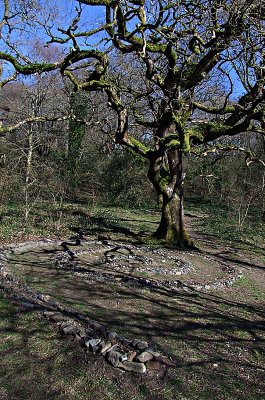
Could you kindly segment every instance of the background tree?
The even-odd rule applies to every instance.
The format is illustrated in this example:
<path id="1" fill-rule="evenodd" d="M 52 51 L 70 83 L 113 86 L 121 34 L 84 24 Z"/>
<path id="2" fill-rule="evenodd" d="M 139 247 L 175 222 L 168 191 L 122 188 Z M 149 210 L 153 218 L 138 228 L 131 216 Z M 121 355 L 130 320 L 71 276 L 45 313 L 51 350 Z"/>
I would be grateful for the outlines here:
<path id="1" fill-rule="evenodd" d="M 81 148 L 83 139 L 86 131 L 86 125 L 85 123 L 88 111 L 88 104 L 87 97 L 84 93 L 76 92 L 78 93 L 72 92 L 70 95 L 70 110 L 73 118 L 70 118 L 69 125 L 68 143 L 67 150 L 67 166 L 68 196 L 72 199 L 76 199 L 77 179 L 77 164 L 80 157 Z"/>
<path id="2" fill-rule="evenodd" d="M 15 30 L 9 25 L 11 12 L 6 5 L 2 25 L 2 40 L 5 46 L 0 58 L 14 70 L 14 74 L 28 75 L 49 72 L 60 68 L 61 75 L 70 79 L 76 91 L 105 92 L 108 106 L 116 112 L 115 140 L 145 158 L 149 162 L 148 176 L 158 194 L 162 196 L 163 201 L 160 225 L 155 233 L 156 237 L 170 243 L 188 247 L 192 245 L 184 226 L 183 213 L 183 159 L 191 150 L 200 154 L 200 146 L 207 146 L 207 153 L 214 142 L 216 150 L 220 147 L 219 141 L 223 136 L 232 138 L 247 131 L 264 135 L 264 6 L 261 0 L 252 1 L 234 0 L 229 1 L 209 0 L 204 2 L 135 0 L 126 1 L 94 0 L 81 0 L 76 2 L 76 12 L 68 22 L 68 28 L 53 29 L 58 20 L 57 15 L 50 13 L 44 24 L 38 17 L 42 11 L 26 4 L 16 12 L 15 23 L 23 29 L 25 25 L 37 24 L 42 27 L 50 45 L 57 42 L 66 50 L 70 43 L 72 48 L 56 61 L 48 62 L 32 62 L 25 55 L 25 49 L 18 45 L 14 46 L 10 38 Z M 125 64 L 133 56 L 133 68 L 138 79 L 128 79 L 126 68 L 117 68 L 114 74 L 111 66 L 117 53 Z M 104 11 L 104 21 L 91 28 L 86 6 L 92 6 Z M 213 102 L 213 88 L 220 85 L 218 102 Z M 254 158 L 247 151 L 248 161 Z M 135 124 L 143 129 L 141 135 Z M 34 14 L 34 18 L 29 19 L 30 12 Z"/>
<path id="3" fill-rule="evenodd" d="M 40 198 L 48 198 L 51 194 L 54 188 L 53 181 L 55 176 L 54 171 L 53 154 L 62 139 L 65 122 L 56 120 L 60 116 L 56 115 L 56 110 L 53 91 L 53 80 L 44 79 L 40 79 L 31 85 L 13 83 L 3 89 L 0 101 L 2 107 L 8 106 L 8 112 L 3 122 L 4 125 L 13 124 L 18 127 L 3 138 L 2 137 L 1 145 L 3 149 L 7 148 L 8 161 L 3 169 L 9 177 L 10 186 L 3 186 L 3 192 L 9 193 L 9 201 L 20 202 L 23 198 L 24 210 L 24 216 L 27 221 L 31 209 Z M 55 120 L 47 121 L 41 119 L 46 112 L 54 116 Z M 30 114 L 30 121 L 21 125 L 20 122 L 27 118 Z M 50 188 L 47 187 L 47 178 L 49 177 Z M 56 165 L 58 173 L 60 167 Z"/>
<path id="4" fill-rule="evenodd" d="M 219 206 L 225 208 L 228 219 L 237 219 L 238 227 L 243 227 L 251 210 L 257 221 L 262 221 L 264 210 L 264 167 L 258 163 L 252 163 L 248 165 L 249 155 L 244 151 L 249 148 L 250 154 L 256 154 L 260 159 L 264 158 L 264 137 L 250 133 L 245 133 L 234 137 L 235 144 L 231 146 L 231 141 L 224 138 L 219 143 L 219 149 L 211 148 L 209 153 L 201 153 L 199 157 L 192 154 L 188 157 L 189 168 L 186 180 L 187 186 L 187 190 L 193 200 L 203 202 L 211 207 Z"/>

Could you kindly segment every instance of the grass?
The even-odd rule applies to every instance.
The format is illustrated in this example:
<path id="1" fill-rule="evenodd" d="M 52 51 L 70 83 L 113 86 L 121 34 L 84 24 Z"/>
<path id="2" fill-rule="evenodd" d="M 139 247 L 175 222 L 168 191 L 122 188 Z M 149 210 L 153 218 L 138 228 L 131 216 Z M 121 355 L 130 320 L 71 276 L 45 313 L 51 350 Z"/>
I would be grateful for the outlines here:
<path id="1" fill-rule="evenodd" d="M 236 286 L 240 288 L 243 292 L 240 293 L 244 296 L 250 296 L 257 301 L 261 303 L 265 301 L 265 291 L 259 286 L 249 278 L 245 276 L 243 276 L 237 281 Z"/>
<path id="2" fill-rule="evenodd" d="M 224 240 L 231 243 L 236 243 L 237 248 L 244 249 L 255 252 L 264 257 L 264 248 L 265 226 L 264 222 L 261 221 L 261 218 L 256 219 L 256 214 L 250 214 L 248 218 L 243 226 L 239 226 L 236 215 L 230 212 L 227 208 L 222 206 L 202 203 L 199 204 L 192 202 L 187 205 L 187 213 L 198 215 L 202 216 L 195 221 L 194 220 L 195 226 L 199 232 L 215 240 Z"/>
<path id="3" fill-rule="evenodd" d="M 264 354 L 265 332 L 261 323 L 264 313 L 258 303 L 264 302 L 264 289 L 259 283 L 259 276 L 263 271 L 258 270 L 256 282 L 251 276 L 243 276 L 236 285 L 222 292 L 205 293 L 173 292 L 165 290 L 148 290 L 89 281 L 81 277 L 69 275 L 55 268 L 52 262 L 54 255 L 26 251 L 14 256 L 9 266 L 14 273 L 36 290 L 47 294 L 103 323 L 124 336 L 145 339 L 176 361 L 177 368 L 169 369 L 165 375 L 153 374 L 142 377 L 124 374 L 109 367 L 103 360 L 82 352 L 71 342 L 64 340 L 33 312 L 22 313 L 0 294 L 0 400 L 46 399 L 87 400 L 96 398 L 101 399 L 170 400 L 224 400 L 260 400 L 264 398 L 264 372 L 265 358 Z M 91 211 L 94 217 L 93 222 L 85 216 L 89 208 L 66 205 L 63 212 L 61 236 L 73 235 L 73 226 L 86 230 L 89 237 L 100 235 L 132 243 L 154 231 L 159 217 L 156 213 L 107 208 L 95 208 Z M 211 238 L 216 243 L 222 242 L 222 235 L 217 232 Z M 198 218 L 193 220 L 201 230 L 204 223 Z M 36 231 L 40 237 L 40 230 L 32 225 L 31 235 Z M 48 237 L 56 234 L 51 225 Z M 199 213 L 199 208 L 192 208 L 190 212 Z M 76 215 L 72 213 L 77 209 L 83 212 Z M 230 239 L 237 247 L 238 242 Z M 142 277 L 149 274 L 142 272 Z"/>
<path id="4" fill-rule="evenodd" d="M 117 373 L 98 360 L 93 355 L 85 354 L 73 343 L 64 340 L 55 332 L 49 326 L 45 321 L 39 318 L 35 312 L 20 313 L 16 307 L 0 293 L 0 350 L 1 354 L 0 365 L 0 400 L 83 400 L 102 399 L 117 400 L 124 400 L 128 397 L 121 389 L 117 379 Z M 131 389 L 131 393 L 139 400 L 143 399 L 142 393 L 137 388 Z"/>
<path id="5" fill-rule="evenodd" d="M 91 234 L 105 234 L 116 229 L 117 234 L 125 232 L 130 236 L 130 234 L 136 235 L 144 232 L 149 234 L 153 232 L 158 221 L 158 216 L 140 211 L 134 210 L 130 211 L 119 208 L 105 207 L 93 207 L 66 203 L 60 208 L 53 204 L 39 203 L 34 209 L 27 222 L 24 221 L 23 207 L 18 205 L 10 204 L 3 208 L 1 213 L 0 242 L 13 242 L 25 240 L 29 240 L 36 237 L 41 238 L 68 237 L 73 234 L 75 227 L 87 231 Z M 86 216 L 90 214 L 94 217 Z"/>
<path id="6" fill-rule="evenodd" d="M 215 398 L 233 400 L 242 399 L 262 399 L 261 378 L 263 371 L 261 367 L 265 360 L 260 350 L 265 339 L 265 333 L 260 326 L 255 327 L 260 318 L 259 308 L 249 307 L 254 297 L 249 297 L 248 304 L 231 301 L 222 296 L 184 293 L 170 293 L 117 287 L 111 284 L 86 282 L 81 278 L 73 277 L 54 270 L 48 260 L 45 268 L 41 263 L 41 268 L 24 265 L 20 273 L 25 279 L 29 273 L 32 278 L 31 284 L 37 290 L 45 291 L 66 304 L 83 312 L 92 318 L 102 322 L 126 337 L 138 337 L 155 343 L 162 352 L 171 356 L 177 361 L 178 369 L 169 372 L 166 381 L 156 381 L 158 398 L 165 400 L 181 399 L 186 397 L 190 400 Z M 53 354 L 54 348 L 38 333 L 33 340 L 31 354 L 46 361 L 49 354 Z M 135 399 L 149 399 L 153 391 L 150 381 L 144 383 L 135 395 Z M 12 264 L 13 271 L 19 268 L 19 264 Z M 251 384 L 252 379 L 257 381 L 254 389 Z M 246 381 L 245 376 L 251 376 L 250 381 Z M 40 263 L 40 255 L 35 256 Z M 98 376 L 98 384 L 102 382 Z M 108 399 L 114 394 L 110 392 Z M 72 399 L 76 398 L 72 392 Z M 256 359 L 259 353 L 260 359 Z"/>
<path id="7" fill-rule="evenodd" d="M 156 230 L 159 220 L 159 213 L 140 210 L 131 210 L 114 207 L 96 207 L 66 203 L 60 208 L 55 204 L 41 203 L 36 205 L 26 224 L 23 217 L 23 209 L 20 205 L 10 204 L 2 208 L 1 216 L 0 241 L 5 242 L 13 242 L 32 239 L 36 237 L 40 238 L 69 237 L 75 232 L 75 228 L 94 234 L 107 235 L 116 231 L 116 237 L 128 238 L 137 240 L 137 237 L 145 241 L 148 245 L 157 247 L 162 244 L 158 241 L 151 238 L 151 234 Z M 191 201 L 186 204 L 186 213 L 202 217 L 192 219 L 193 224 L 197 231 L 215 240 L 223 240 L 235 243 L 238 248 L 254 252 L 264 257 L 264 248 L 265 226 L 261 221 L 255 219 L 257 214 L 250 214 L 245 224 L 240 228 L 235 215 L 230 213 L 225 207 L 202 203 L 196 203 Z M 85 215 L 92 214 L 92 219 Z"/>

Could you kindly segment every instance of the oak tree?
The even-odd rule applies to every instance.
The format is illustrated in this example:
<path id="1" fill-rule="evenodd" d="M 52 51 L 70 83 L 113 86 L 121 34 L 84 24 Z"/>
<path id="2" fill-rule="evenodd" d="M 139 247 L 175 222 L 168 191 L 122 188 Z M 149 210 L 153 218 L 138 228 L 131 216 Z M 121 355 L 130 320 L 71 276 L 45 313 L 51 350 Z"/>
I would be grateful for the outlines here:
<path id="1" fill-rule="evenodd" d="M 0 55 L 4 67 L 10 69 L 10 74 L 4 73 L 2 85 L 20 75 L 27 76 L 59 70 L 63 77 L 70 80 L 76 91 L 101 92 L 106 95 L 106 105 L 117 115 L 114 130 L 115 142 L 130 149 L 147 160 L 149 164 L 148 177 L 162 200 L 161 220 L 154 237 L 179 246 L 190 247 L 192 243 L 184 225 L 183 210 L 183 184 L 184 180 L 183 157 L 190 152 L 200 153 L 203 146 L 203 153 L 225 150 L 219 142 L 222 137 L 234 138 L 239 133 L 252 132 L 264 135 L 265 27 L 265 9 L 263 0 L 208 0 L 202 1 L 174 0 L 83 0 L 68 2 L 77 7 L 68 8 L 64 26 L 60 26 L 59 9 L 55 12 L 51 6 L 44 19 L 40 1 L 12 2 L 5 0 L 2 21 L 0 25 L 2 48 Z M 49 62 L 31 59 L 23 44 L 16 45 L 17 31 L 28 34 L 33 26 L 40 34 L 47 46 L 58 45 L 64 49 L 63 56 Z M 250 152 L 246 152 L 247 163 L 257 161 Z M 217 86 L 218 97 L 213 94 Z M 4 133 L 8 128 L 3 127 L 0 132 Z M 117 68 L 117 58 L 121 64 Z M 52 0 L 46 6 L 52 5 Z"/>

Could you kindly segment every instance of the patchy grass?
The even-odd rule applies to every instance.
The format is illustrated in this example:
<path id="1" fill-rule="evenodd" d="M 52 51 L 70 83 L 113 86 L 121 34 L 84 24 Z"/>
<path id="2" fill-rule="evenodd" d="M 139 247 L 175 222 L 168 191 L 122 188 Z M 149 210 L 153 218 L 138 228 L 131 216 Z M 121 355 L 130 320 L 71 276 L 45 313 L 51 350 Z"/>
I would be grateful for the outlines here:
<path id="1" fill-rule="evenodd" d="M 77 232 L 83 231 L 93 235 L 106 235 L 110 233 L 116 237 L 125 240 L 145 240 L 149 245 L 160 246 L 160 242 L 149 237 L 157 228 L 160 216 L 158 211 L 134 210 L 125 209 L 114 207 L 101 207 L 66 203 L 59 207 L 56 203 L 45 203 L 36 204 L 27 222 L 24 221 L 23 213 L 23 207 L 13 204 L 3 207 L 1 212 L 0 241 L 5 242 L 13 242 L 38 238 L 68 237 Z M 209 204 L 188 202 L 186 206 L 186 214 L 192 217 L 192 225 L 198 233 L 206 235 L 213 240 L 221 240 L 235 244 L 237 248 L 256 253 L 264 257 L 264 246 L 265 224 L 255 219 L 255 215 L 250 215 L 245 224 L 240 228 L 236 217 L 223 207 Z"/>
<path id="2" fill-rule="evenodd" d="M 262 257 L 265 262 L 264 250 L 265 224 L 261 221 L 261 217 L 257 220 L 255 215 L 250 214 L 243 226 L 239 226 L 238 221 L 235 215 L 230 213 L 228 209 L 217 205 L 200 203 L 201 204 L 193 203 L 189 203 L 187 206 L 187 213 L 199 217 L 193 219 L 193 226 L 197 232 L 207 236 L 210 239 L 214 241 L 219 240 L 234 244 L 237 249 L 244 250 L 255 253 Z"/>
<path id="3" fill-rule="evenodd" d="M 154 232 L 160 216 L 156 212 L 150 213 L 144 211 L 136 210 L 131 211 L 119 208 L 105 207 L 93 207 L 75 204 L 66 203 L 59 208 L 55 204 L 45 203 L 37 204 L 26 223 L 24 219 L 24 212 L 22 206 L 10 204 L 1 210 L 0 242 L 15 242 L 29 240 L 36 238 L 45 238 L 68 237 L 79 231 L 83 231 L 93 235 L 106 234 L 110 232 L 115 233 L 117 237 L 124 236 L 137 238 L 137 235 L 149 235 Z"/>
<path id="4" fill-rule="evenodd" d="M 265 290 L 262 288 L 256 283 L 248 277 L 244 276 L 238 280 L 236 284 L 237 287 L 241 289 L 241 293 L 242 297 L 250 297 L 254 299 L 258 302 L 263 303 L 265 300 Z"/>
<path id="5" fill-rule="evenodd" d="M 0 396 L 1 400 L 92 400 L 96 399 L 123 400 L 128 398 L 126 393 L 131 392 L 131 398 L 142 400 L 144 398 L 139 386 L 140 382 L 135 384 L 114 369 L 107 366 L 104 362 L 89 353 L 85 353 L 74 344 L 62 338 L 43 320 L 34 312 L 20 312 L 13 304 L 3 297 L 0 291 L 0 351 L 1 355 L 0 364 Z M 124 390 L 120 387 L 124 384 Z"/>
<path id="6" fill-rule="evenodd" d="M 145 289 L 93 281 L 80 276 L 74 276 L 56 268 L 53 262 L 54 253 L 25 251 L 13 256 L 9 265 L 13 273 L 35 289 L 51 296 L 112 328 L 124 336 L 146 339 L 175 361 L 176 368 L 169 369 L 164 376 L 154 373 L 141 377 L 114 370 L 103 361 L 88 353 L 84 354 L 70 342 L 61 339 L 46 323 L 30 313 L 18 313 L 15 307 L 2 297 L 0 327 L 0 350 L 3 355 L 0 362 L 0 398 L 5 400 L 22 399 L 58 399 L 74 400 L 96 398 L 100 399 L 169 400 L 242 400 L 264 400 L 265 330 L 264 323 L 265 313 L 262 304 L 264 300 L 264 272 L 261 267 L 248 259 L 243 278 L 233 287 L 211 293 L 176 291 L 158 288 Z M 82 207 L 79 214 L 72 215 L 73 208 L 68 206 L 64 213 L 62 236 L 82 231 L 87 238 L 104 237 L 131 243 L 136 243 L 154 231 L 158 221 L 158 214 L 108 208 L 91 210 L 93 218 L 86 216 L 87 209 Z M 222 238 L 217 231 L 211 238 L 215 251 L 222 252 Z M 192 224 L 197 230 L 202 226 L 199 218 L 192 218 Z M 230 240 L 236 250 L 239 242 Z M 148 277 L 148 272 L 140 272 L 140 276 Z M 96 268 L 91 258 L 89 268 Z M 97 268 L 108 268 L 111 273 L 111 267 L 106 265 Z"/>
<path id="7" fill-rule="evenodd" d="M 176 362 L 177 368 L 170 370 L 160 389 L 158 398 L 171 400 L 185 397 L 191 400 L 216 398 L 233 400 L 238 399 L 261 399 L 264 388 L 263 378 L 265 358 L 263 353 L 265 338 L 265 333 L 262 321 L 264 313 L 259 306 L 252 304 L 255 299 L 250 293 L 243 302 L 236 299 L 238 287 L 230 289 L 230 292 L 208 294 L 196 292 L 177 292 L 161 289 L 146 290 L 96 282 L 86 280 L 81 276 L 73 276 L 54 268 L 51 262 L 45 258 L 45 264 L 42 263 L 40 254 L 35 253 L 35 262 L 29 250 L 29 264 L 25 263 L 26 255 L 24 251 L 22 264 L 14 263 L 13 255 L 12 271 L 18 271 L 25 281 L 29 275 L 32 287 L 47 294 L 99 321 L 126 337 L 136 337 L 147 340 Z M 40 351 L 45 359 L 47 353 L 55 350 L 44 341 L 39 345 L 41 338 L 37 335 L 32 352 Z M 137 399 L 150 398 L 150 382 L 139 391 Z M 251 385 L 254 379 L 255 386 Z"/>

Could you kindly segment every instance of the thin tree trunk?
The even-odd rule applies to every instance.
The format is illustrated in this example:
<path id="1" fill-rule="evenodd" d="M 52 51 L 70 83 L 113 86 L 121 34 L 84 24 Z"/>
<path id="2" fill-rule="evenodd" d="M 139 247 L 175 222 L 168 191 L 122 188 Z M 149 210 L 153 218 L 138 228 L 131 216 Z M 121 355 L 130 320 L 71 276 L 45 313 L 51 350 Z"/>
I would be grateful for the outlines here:
<path id="1" fill-rule="evenodd" d="M 29 214 L 30 210 L 30 189 L 31 181 L 30 183 L 32 172 L 32 168 L 33 148 L 33 131 L 31 123 L 29 128 L 28 135 L 28 140 L 27 157 L 26 164 L 25 185 L 25 210 L 24 217 L 26 222 L 28 219 Z"/>
<path id="2" fill-rule="evenodd" d="M 76 92 L 78 93 L 72 93 L 70 99 L 70 104 L 73 115 L 69 122 L 69 131 L 67 147 L 67 161 L 66 165 L 67 177 L 67 191 L 68 197 L 72 200 L 76 200 L 78 185 L 78 175 L 77 177 L 78 165 L 83 139 L 86 131 L 85 120 L 87 113 L 87 100 L 83 93 Z"/>
<path id="3" fill-rule="evenodd" d="M 184 227 L 184 186 L 183 188 L 184 183 L 183 162 L 183 155 L 182 151 L 178 150 L 178 161 L 176 169 L 176 177 L 177 175 L 176 185 L 178 190 L 179 198 L 178 212 L 179 216 L 179 230 L 180 232 L 184 232 L 185 228 Z"/>

